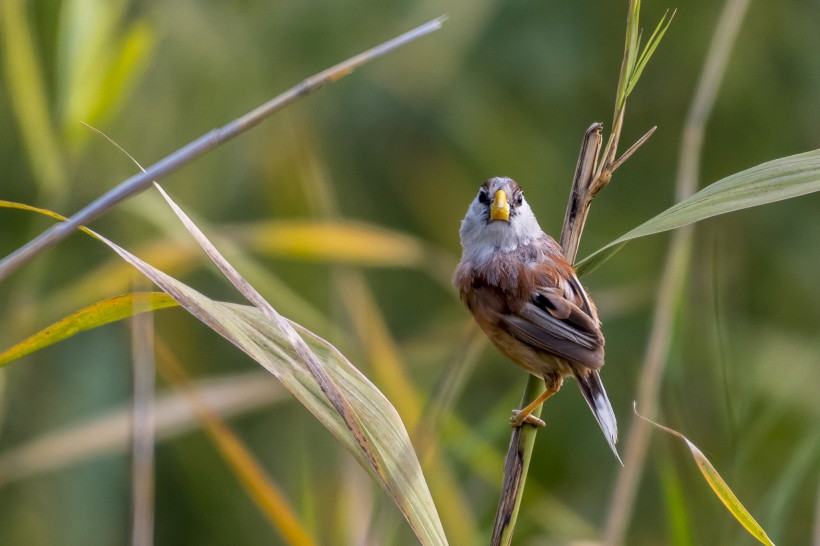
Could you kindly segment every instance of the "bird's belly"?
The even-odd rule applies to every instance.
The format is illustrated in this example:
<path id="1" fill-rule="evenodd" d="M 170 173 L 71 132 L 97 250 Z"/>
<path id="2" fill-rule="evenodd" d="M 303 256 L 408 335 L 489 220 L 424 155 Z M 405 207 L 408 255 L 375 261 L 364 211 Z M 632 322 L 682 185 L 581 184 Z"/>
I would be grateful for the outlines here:
<path id="1" fill-rule="evenodd" d="M 495 346 L 514 363 L 529 373 L 541 378 L 558 374 L 562 376 L 573 375 L 572 370 L 568 362 L 551 354 L 536 349 L 523 343 L 500 328 L 494 327 L 484 328 L 482 324 L 483 329 Z"/>

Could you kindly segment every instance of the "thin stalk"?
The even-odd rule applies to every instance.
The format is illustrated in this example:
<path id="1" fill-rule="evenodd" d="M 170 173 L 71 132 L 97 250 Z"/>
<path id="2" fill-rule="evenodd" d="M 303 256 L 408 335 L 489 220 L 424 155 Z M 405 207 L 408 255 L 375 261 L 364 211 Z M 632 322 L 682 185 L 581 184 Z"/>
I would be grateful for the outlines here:
<path id="1" fill-rule="evenodd" d="M 155 424 L 154 406 L 155 390 L 155 367 L 153 351 L 154 343 L 152 313 L 141 313 L 135 315 L 132 320 L 133 368 L 134 385 L 132 423 L 132 525 L 131 542 L 132 546 L 149 546 L 153 544 L 154 514 L 154 485 L 155 481 L 154 466 Z"/>
<path id="2" fill-rule="evenodd" d="M 684 126 L 676 185 L 676 198 L 680 200 L 692 194 L 697 188 L 705 126 L 710 116 L 719 85 L 723 77 L 732 48 L 750 0 L 727 0 L 715 31 L 700 80 Z M 675 231 L 667 254 L 647 350 L 644 360 L 638 392 L 637 404 L 643 414 L 653 418 L 657 410 L 660 385 L 670 347 L 677 303 L 684 290 L 689 260 L 691 254 L 692 228 L 688 227 Z M 624 469 L 619 475 L 613 494 L 605 535 L 604 544 L 612 546 L 622 544 L 632 514 L 637 488 L 641 478 L 648 446 L 649 432 L 648 423 L 633 417 L 627 442 Z"/>
<path id="3" fill-rule="evenodd" d="M 511 544 L 532 453 L 537 432 L 537 428 L 532 426 L 522 426 L 514 428 L 505 461 L 501 496 L 496 514 L 491 543 L 494 546 L 502 545 L 507 546 Z M 529 374 L 519 408 L 527 405 L 539 395 L 544 389 L 544 381 Z M 538 406 L 531 414 L 535 417 L 540 417 L 542 406 Z"/>
<path id="4" fill-rule="evenodd" d="M 357 68 L 371 61 L 441 28 L 445 17 L 439 17 L 410 31 L 363 52 L 308 78 L 241 117 L 220 128 L 211 131 L 167 156 L 144 171 L 132 176 L 70 217 L 67 221 L 56 224 L 22 247 L 5 257 L 0 263 L 0 281 L 44 251 L 64 239 L 77 229 L 103 214 L 122 201 L 146 189 L 152 182 L 160 180 L 213 149 L 253 127 L 271 115 L 303 96 L 347 75 Z"/>
<path id="5" fill-rule="evenodd" d="M 598 176 L 597 167 L 602 141 L 602 124 L 594 123 L 586 132 L 582 143 L 571 192 L 568 202 L 560 239 L 560 244 L 567 260 L 571 263 L 575 260 L 580 242 L 581 235 L 589 210 L 593 196 L 590 191 L 590 185 L 593 179 Z"/>
<path id="6" fill-rule="evenodd" d="M 818 489 L 816 497 L 816 502 L 814 515 L 813 538 L 812 544 L 816 545 L 814 546 L 820 545 L 820 484 L 818 484 Z"/>

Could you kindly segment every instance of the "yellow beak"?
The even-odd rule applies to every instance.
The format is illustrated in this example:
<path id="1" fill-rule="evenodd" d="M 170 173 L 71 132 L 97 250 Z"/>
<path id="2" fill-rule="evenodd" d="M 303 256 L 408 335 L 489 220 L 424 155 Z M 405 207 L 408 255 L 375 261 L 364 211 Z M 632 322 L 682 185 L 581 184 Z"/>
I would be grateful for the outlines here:
<path id="1" fill-rule="evenodd" d="M 491 205 L 490 214 L 491 221 L 501 220 L 509 222 L 510 209 L 505 190 L 498 190 L 495 194 Z"/>

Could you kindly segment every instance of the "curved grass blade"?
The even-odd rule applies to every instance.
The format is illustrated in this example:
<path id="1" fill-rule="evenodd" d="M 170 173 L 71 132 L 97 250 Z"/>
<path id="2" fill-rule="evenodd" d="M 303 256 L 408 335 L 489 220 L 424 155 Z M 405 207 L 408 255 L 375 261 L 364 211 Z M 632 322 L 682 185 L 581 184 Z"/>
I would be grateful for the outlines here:
<path id="1" fill-rule="evenodd" d="M 5 208 L 14 209 L 38 213 L 61 221 L 67 220 L 67 218 L 59 214 L 49 210 L 20 203 L 4 200 L 0 200 L 0 208 Z"/>
<path id="2" fill-rule="evenodd" d="M 68 218 L 60 214 L 48 209 L 33 206 L 11 201 L 4 200 L 0 200 L 0 208 L 6 208 L 30 212 L 34 212 L 63 222 L 68 220 Z M 79 226 L 78 230 L 94 238 L 98 238 L 97 234 L 84 226 Z"/>
<path id="3" fill-rule="evenodd" d="M 764 545 L 775 546 L 763 529 L 745 508 L 716 470 L 701 451 L 682 434 L 674 430 L 659 424 L 639 414 L 633 406 L 634 411 L 637 416 L 658 428 L 667 432 L 683 440 L 689 448 L 698 467 L 708 484 L 717 496 L 739 523 L 741 523 L 751 535 Z"/>
<path id="4" fill-rule="evenodd" d="M 625 234 L 577 263 L 576 270 L 580 274 L 589 273 L 607 260 L 630 240 L 670 230 L 723 214 L 792 198 L 820 190 L 820 149 L 770 161 L 732 175 L 710 185 Z"/>
<path id="5" fill-rule="evenodd" d="M 176 306 L 177 302 L 165 293 L 148 292 L 150 293 L 131 293 L 103 300 L 80 310 L 60 320 L 0 353 L 0 367 L 26 355 L 82 332 L 91 329 L 145 312 Z"/>
<path id="6" fill-rule="evenodd" d="M 235 286 L 255 304 L 256 308 L 213 301 L 184 284 L 154 268 L 114 243 L 98 236 L 105 243 L 159 286 L 192 314 L 265 367 L 347 448 L 387 492 L 404 515 L 423 545 L 448 544 L 416 456 L 402 421 L 393 407 L 380 391 L 329 343 L 282 317 L 233 269 L 179 208 L 169 198 L 169 203 L 211 258 Z"/>
<path id="7" fill-rule="evenodd" d="M 378 463 L 374 466 L 327 398 L 316 380 L 306 368 L 286 334 L 273 324 L 256 308 L 212 301 L 188 287 L 136 261 L 137 267 L 144 272 L 196 316 L 261 364 L 280 380 L 284 386 L 312 412 L 383 486 L 401 509 L 423 544 L 446 544 L 431 498 L 405 429 L 393 407 L 373 385 L 329 343 L 295 324 L 290 324 L 303 339 L 349 402 L 374 450 L 373 456 Z"/>
<path id="8" fill-rule="evenodd" d="M 405 428 L 394 408 L 382 394 L 329 344 L 325 347 L 308 345 L 306 335 L 316 343 L 324 341 L 305 330 L 298 331 L 271 306 L 225 259 L 201 231 L 159 185 L 155 185 L 174 212 L 209 257 L 225 276 L 267 319 L 261 326 L 279 338 L 278 346 L 292 353 L 290 359 L 308 373 L 311 384 L 319 387 L 324 399 L 326 418 L 328 402 L 333 411 L 328 414 L 341 422 L 347 430 L 337 429 L 355 450 L 354 454 L 392 497 L 424 545 L 445 540 L 439 519 Z M 424 501 L 421 507 L 414 502 L 408 503 L 402 487 L 396 488 L 392 477 L 410 478 L 402 482 L 417 485 L 410 492 L 424 495 L 414 499 Z M 374 413 L 368 404 L 353 406 L 363 397 L 381 400 L 385 406 Z M 358 381 L 350 381 L 351 375 L 333 376 L 334 367 L 356 370 Z M 395 428 L 380 450 L 376 444 L 384 438 L 385 426 Z M 415 519 L 417 507 L 426 518 L 421 521 Z M 396 417 L 392 424 L 381 417 L 390 414 Z M 319 354 L 324 354 L 327 358 L 320 359 Z M 398 453 L 400 461 L 393 458 Z M 419 523 L 432 524 L 421 527 Z M 348 364 L 342 366 L 340 359 Z M 404 474 L 409 469 L 413 474 Z M 358 390 L 366 386 L 365 392 Z M 336 362 L 337 366 L 327 365 Z"/>

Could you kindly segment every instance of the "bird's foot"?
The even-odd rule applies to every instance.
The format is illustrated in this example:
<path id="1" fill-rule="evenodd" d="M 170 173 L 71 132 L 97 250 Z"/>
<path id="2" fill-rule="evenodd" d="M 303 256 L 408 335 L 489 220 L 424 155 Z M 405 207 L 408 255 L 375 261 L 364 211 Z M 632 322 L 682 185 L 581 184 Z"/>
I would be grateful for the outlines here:
<path id="1" fill-rule="evenodd" d="M 539 418 L 533 415 L 529 412 L 525 412 L 521 410 L 516 409 L 512 411 L 512 416 L 509 420 L 512 427 L 515 428 L 521 427 L 525 422 L 536 427 L 545 427 L 545 422 Z"/>

